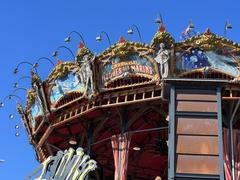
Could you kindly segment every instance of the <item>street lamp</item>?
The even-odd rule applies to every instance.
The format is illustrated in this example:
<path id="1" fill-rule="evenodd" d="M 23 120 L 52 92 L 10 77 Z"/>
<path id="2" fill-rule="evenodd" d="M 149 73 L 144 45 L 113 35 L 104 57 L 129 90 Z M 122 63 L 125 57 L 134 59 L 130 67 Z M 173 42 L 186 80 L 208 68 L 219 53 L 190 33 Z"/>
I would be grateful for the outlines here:
<path id="1" fill-rule="evenodd" d="M 155 19 L 155 23 L 159 25 L 160 27 L 160 24 L 163 24 L 163 22 L 161 14 L 158 14 L 157 18 Z"/>
<path id="2" fill-rule="evenodd" d="M 232 26 L 230 22 L 228 21 L 226 21 L 224 29 L 224 37 L 226 37 L 227 33 L 228 28 L 229 29 L 232 29 Z"/>
<path id="3" fill-rule="evenodd" d="M 22 104 L 23 102 L 23 101 L 19 96 L 14 94 L 12 94 L 5 96 L 5 97 L 1 103 L 0 101 L 0 108 L 3 108 L 5 104 L 4 103 L 6 100 L 7 99 L 11 100 L 13 97 L 16 98 L 21 101 Z"/>
<path id="4" fill-rule="evenodd" d="M 12 97 L 14 93 L 15 94 L 17 91 L 22 90 L 27 91 L 25 92 L 29 91 L 25 88 L 19 87 L 20 88 L 16 88 L 11 94 Z M 14 94 L 14 96 L 15 96 L 15 95 Z"/>
<path id="5" fill-rule="evenodd" d="M 83 37 L 79 32 L 75 31 L 71 31 L 68 36 L 64 39 L 64 42 L 69 43 L 71 40 L 71 35 L 74 34 L 78 35 L 83 43 L 85 47 L 85 42 Z"/>
<path id="6" fill-rule="evenodd" d="M 191 20 L 190 21 L 188 26 L 190 30 L 193 30 L 195 27 Z"/>
<path id="7" fill-rule="evenodd" d="M 19 68 L 22 64 L 26 64 L 32 66 L 32 70 L 33 68 L 37 74 L 37 70 L 35 66 L 35 65 L 30 62 L 26 61 L 23 61 L 19 63 L 14 70 L 14 72 L 12 73 L 17 74 L 19 72 Z"/>
<path id="8" fill-rule="evenodd" d="M 96 37 L 96 41 L 98 42 L 102 41 L 102 36 L 105 35 L 106 36 L 108 40 L 109 46 L 111 46 L 111 42 L 109 37 L 107 33 L 104 31 L 102 31 L 99 36 Z"/>
<path id="9" fill-rule="evenodd" d="M 34 67 L 36 68 L 39 67 L 39 62 L 43 60 L 46 60 L 51 63 L 54 68 L 55 65 L 51 59 L 46 57 L 42 57 L 40 58 L 35 62 L 37 63 L 34 63 Z"/>
<path id="10" fill-rule="evenodd" d="M 31 79 L 31 77 L 29 76 L 24 76 L 20 78 L 16 81 L 18 82 L 15 82 L 13 86 L 15 87 L 13 88 L 18 88 L 19 86 L 20 81 L 24 79 Z"/>
<path id="11" fill-rule="evenodd" d="M 129 29 L 128 32 L 127 30 L 128 35 L 132 35 L 134 32 L 133 28 L 135 28 L 138 34 L 140 41 L 141 43 L 142 41 L 142 37 L 140 33 L 139 28 L 138 29 L 137 25 L 133 24 Z"/>
<path id="12" fill-rule="evenodd" d="M 11 100 L 12 98 L 16 98 L 16 99 L 20 100 L 21 103 L 23 103 L 22 99 L 18 96 L 14 94 L 9 94 L 11 95 L 6 96 L 2 102 L 0 102 L 0 108 L 3 108 L 4 107 L 4 103 L 6 99 Z M 14 119 L 14 114 L 12 113 L 10 113 L 8 117 L 10 118 L 8 119 Z"/>
<path id="13" fill-rule="evenodd" d="M 60 46 L 56 49 L 57 50 L 53 52 L 52 57 L 56 58 L 58 55 L 59 48 L 60 49 L 66 49 L 69 53 L 70 51 L 71 56 L 72 54 L 73 59 L 75 59 L 74 53 L 71 51 L 72 50 L 65 46 Z"/>

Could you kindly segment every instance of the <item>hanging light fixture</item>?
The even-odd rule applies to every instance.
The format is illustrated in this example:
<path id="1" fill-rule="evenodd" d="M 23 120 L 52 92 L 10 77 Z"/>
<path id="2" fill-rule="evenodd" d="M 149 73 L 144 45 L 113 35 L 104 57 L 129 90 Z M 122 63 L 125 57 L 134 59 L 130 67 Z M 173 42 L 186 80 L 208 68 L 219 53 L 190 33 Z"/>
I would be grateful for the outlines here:
<path id="1" fill-rule="evenodd" d="M 155 19 L 155 23 L 159 25 L 163 23 L 162 17 L 161 14 L 158 14 L 157 18 Z"/>
<path id="2" fill-rule="evenodd" d="M 132 148 L 134 149 L 132 150 L 136 151 L 140 151 L 142 149 L 140 147 L 136 146 Z"/>
<path id="3" fill-rule="evenodd" d="M 108 33 L 104 31 L 102 31 L 96 38 L 97 43 L 98 42 L 102 41 L 102 36 L 105 35 L 108 41 L 110 47 L 111 45 L 111 43 Z"/>
<path id="4" fill-rule="evenodd" d="M 4 103 L 2 102 L 0 102 L 0 108 L 4 107 Z"/>
<path id="5" fill-rule="evenodd" d="M 21 127 L 18 125 L 19 124 L 15 125 L 15 129 L 19 129 Z"/>
<path id="6" fill-rule="evenodd" d="M 130 28 L 129 29 L 127 32 L 127 34 L 132 35 L 133 34 L 133 30 L 134 29 Z"/>
<path id="7" fill-rule="evenodd" d="M 193 25 L 192 21 L 190 21 L 188 27 L 192 30 L 195 28 L 194 23 Z"/>
<path id="8" fill-rule="evenodd" d="M 77 143 L 77 142 L 76 138 L 70 138 L 69 140 L 69 144 L 72 145 L 76 145 Z"/>
<path id="9" fill-rule="evenodd" d="M 18 133 L 17 131 L 15 134 L 16 137 L 19 137 L 20 135 L 19 131 Z"/>
<path id="10" fill-rule="evenodd" d="M 13 87 L 15 88 L 19 87 L 19 83 L 15 82 L 17 83 L 14 83 Z"/>
<path id="11" fill-rule="evenodd" d="M 226 38 L 227 32 L 228 29 L 232 29 L 233 28 L 231 23 L 228 21 L 225 23 L 224 31 L 224 35 Z"/>
<path id="12" fill-rule="evenodd" d="M 85 46 L 85 42 L 83 37 L 82 34 L 77 31 L 71 31 L 68 36 L 64 39 L 64 42 L 67 43 L 71 42 L 72 38 L 71 39 L 72 34 L 76 34 L 81 40 L 81 41 Z"/>
<path id="13" fill-rule="evenodd" d="M 96 41 L 99 42 L 103 39 L 102 38 L 101 35 L 100 35 L 96 37 Z"/>
<path id="14" fill-rule="evenodd" d="M 228 22 L 226 22 L 225 27 L 227 29 L 232 29 L 232 24 Z"/>
<path id="15" fill-rule="evenodd" d="M 69 43 L 71 41 L 71 37 L 69 36 L 65 38 L 64 41 L 64 42 Z"/>
<path id="16" fill-rule="evenodd" d="M 9 119 L 14 119 L 14 115 L 12 114 L 10 114 L 9 117 Z"/>
<path id="17" fill-rule="evenodd" d="M 15 74 L 19 73 L 18 72 L 18 68 L 15 68 L 13 72 Z"/>
<path id="18" fill-rule="evenodd" d="M 52 55 L 53 58 L 54 56 L 54 58 L 58 56 L 58 51 L 54 51 Z"/>
<path id="19" fill-rule="evenodd" d="M 135 29 L 139 37 L 140 42 L 142 42 L 142 38 L 141 34 L 137 25 L 134 24 L 128 29 L 127 34 L 130 35 L 134 34 L 134 31 Z"/>

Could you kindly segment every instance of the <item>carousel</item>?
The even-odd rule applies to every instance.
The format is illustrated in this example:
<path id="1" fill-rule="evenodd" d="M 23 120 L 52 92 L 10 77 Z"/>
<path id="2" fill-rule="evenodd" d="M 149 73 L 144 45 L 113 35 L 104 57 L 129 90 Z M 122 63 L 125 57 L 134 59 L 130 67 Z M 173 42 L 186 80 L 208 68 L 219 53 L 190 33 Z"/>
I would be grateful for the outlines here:
<path id="1" fill-rule="evenodd" d="M 75 58 L 70 61 L 59 61 L 46 79 L 42 80 L 33 68 L 31 75 L 31 82 L 32 88 L 27 91 L 27 97 L 26 108 L 18 103 L 17 108 L 21 116 L 28 134 L 30 144 L 34 146 L 40 166 L 25 179 L 84 180 L 139 180 L 208 179 L 240 179 L 240 130 L 239 114 L 240 96 L 240 71 L 239 67 L 240 57 L 240 45 L 232 41 L 214 34 L 208 29 L 203 33 L 190 36 L 177 43 L 161 24 L 159 29 L 149 44 L 127 41 L 122 37 L 114 44 L 98 55 L 94 55 L 81 41 Z"/>

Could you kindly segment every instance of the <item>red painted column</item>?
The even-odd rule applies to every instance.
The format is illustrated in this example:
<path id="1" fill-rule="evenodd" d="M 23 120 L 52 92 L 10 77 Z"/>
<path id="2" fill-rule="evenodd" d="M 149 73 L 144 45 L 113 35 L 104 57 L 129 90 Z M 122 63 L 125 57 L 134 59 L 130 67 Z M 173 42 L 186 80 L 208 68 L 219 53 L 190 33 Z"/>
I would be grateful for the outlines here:
<path id="1" fill-rule="evenodd" d="M 115 135 L 112 136 L 111 140 L 113 152 L 115 169 L 115 180 L 126 180 L 127 178 L 127 173 L 128 159 L 128 155 L 130 144 L 131 138 L 130 134 L 126 133 L 123 134 Z"/>

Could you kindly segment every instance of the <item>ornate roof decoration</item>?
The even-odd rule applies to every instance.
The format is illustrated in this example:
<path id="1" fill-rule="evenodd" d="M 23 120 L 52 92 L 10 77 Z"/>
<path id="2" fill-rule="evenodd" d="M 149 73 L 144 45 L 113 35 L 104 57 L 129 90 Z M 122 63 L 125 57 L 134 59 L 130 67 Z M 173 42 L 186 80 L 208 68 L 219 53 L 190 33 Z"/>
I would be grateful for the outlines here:
<path id="1" fill-rule="evenodd" d="M 42 82 L 41 78 L 37 75 L 38 74 L 33 71 L 31 71 L 31 85 L 33 86 L 35 84 L 41 84 Z"/>
<path id="2" fill-rule="evenodd" d="M 53 81 L 58 78 L 62 78 L 66 76 L 72 69 L 77 68 L 78 68 L 77 64 L 73 62 L 62 62 L 64 63 L 60 63 L 56 66 L 48 77 L 46 81 L 51 82 L 49 81 Z"/>
<path id="3" fill-rule="evenodd" d="M 30 90 L 28 90 L 27 93 L 27 97 L 26 110 L 29 110 L 33 104 L 35 100 L 36 96 L 36 92 L 32 89 Z"/>
<path id="4" fill-rule="evenodd" d="M 150 44 L 151 47 L 155 48 L 156 46 L 156 44 L 158 44 L 162 42 L 167 44 L 170 45 L 174 44 L 175 42 L 175 41 L 169 33 L 165 31 L 165 28 L 162 23 L 159 28 L 159 30 L 154 36 Z"/>
<path id="5" fill-rule="evenodd" d="M 77 54 L 76 62 L 77 60 L 77 62 L 82 59 L 85 55 L 88 55 L 90 59 L 93 58 L 94 55 L 93 54 L 88 48 L 86 48 L 82 42 L 80 42 Z"/>
<path id="6" fill-rule="evenodd" d="M 203 34 L 191 37 L 192 38 L 187 39 L 184 41 L 177 43 L 176 42 L 176 47 L 180 49 L 182 48 L 195 47 L 199 48 L 203 50 L 211 50 L 215 48 L 227 47 L 234 48 L 235 53 L 236 52 L 240 52 L 240 44 L 237 43 L 223 37 L 216 35 L 211 32 L 209 28 L 207 28 L 205 32 Z"/>
<path id="7" fill-rule="evenodd" d="M 21 104 L 19 103 L 17 103 L 17 110 L 21 116 L 22 118 L 23 120 L 24 118 L 24 110 Z"/>
<path id="8" fill-rule="evenodd" d="M 150 49 L 150 48 L 147 44 L 135 42 L 127 41 L 122 37 L 121 37 L 119 41 L 120 42 L 118 42 L 109 48 L 104 51 L 103 53 L 98 56 L 98 59 L 101 59 L 107 57 L 122 57 L 122 58 L 137 52 L 140 51 L 146 51 Z"/>

